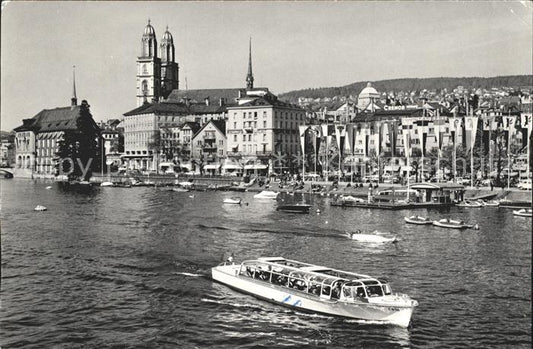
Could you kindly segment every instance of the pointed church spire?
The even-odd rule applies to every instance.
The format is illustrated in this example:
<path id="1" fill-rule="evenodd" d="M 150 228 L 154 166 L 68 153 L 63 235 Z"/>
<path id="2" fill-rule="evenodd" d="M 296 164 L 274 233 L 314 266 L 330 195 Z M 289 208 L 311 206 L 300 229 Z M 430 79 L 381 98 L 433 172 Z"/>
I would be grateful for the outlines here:
<path id="1" fill-rule="evenodd" d="M 252 72 L 252 59 L 251 42 L 251 38 L 250 36 L 249 45 L 249 54 L 248 71 L 246 79 L 247 85 L 247 89 L 253 89 L 253 84 L 254 80 Z"/>
<path id="2" fill-rule="evenodd" d="M 71 100 L 71 106 L 76 106 L 77 104 L 76 88 L 75 81 L 75 64 L 73 67 L 73 94 Z"/>

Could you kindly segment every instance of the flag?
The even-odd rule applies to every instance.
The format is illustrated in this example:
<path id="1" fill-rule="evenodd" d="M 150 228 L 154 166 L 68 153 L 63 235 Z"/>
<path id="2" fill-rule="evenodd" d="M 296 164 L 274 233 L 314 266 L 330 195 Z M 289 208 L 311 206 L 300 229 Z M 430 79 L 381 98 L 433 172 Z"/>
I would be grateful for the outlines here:
<path id="1" fill-rule="evenodd" d="M 532 114 L 530 113 L 522 113 L 520 117 L 521 119 L 521 126 L 522 128 L 531 129 L 532 127 Z"/>
<path id="2" fill-rule="evenodd" d="M 411 154 L 411 143 L 410 132 L 408 128 L 402 130 L 403 140 L 405 157 L 409 157 Z"/>
<path id="3" fill-rule="evenodd" d="M 345 125 L 336 125 L 335 130 L 336 141 L 337 145 L 337 149 L 338 149 L 340 154 L 344 153 L 343 152 L 343 145 L 346 132 Z"/>
<path id="4" fill-rule="evenodd" d="M 515 116 L 510 116 L 504 116 L 503 119 L 503 127 L 505 131 L 511 131 L 514 125 L 515 120 Z"/>
<path id="5" fill-rule="evenodd" d="M 303 154 L 305 154 L 305 134 L 308 127 L 309 126 L 301 125 L 299 126 L 300 142 L 302 153 Z"/>
<path id="6" fill-rule="evenodd" d="M 475 116 L 473 117 L 472 118 L 472 125 L 471 144 L 471 148 L 473 148 L 474 147 L 477 133 L 477 128 L 479 116 Z"/>
<path id="7" fill-rule="evenodd" d="M 344 145 L 345 143 L 345 149 L 344 147 L 345 153 L 351 154 L 349 153 L 353 153 L 353 136 L 354 134 L 353 129 L 353 125 L 349 124 L 347 125 L 346 126 L 346 135 Z"/>

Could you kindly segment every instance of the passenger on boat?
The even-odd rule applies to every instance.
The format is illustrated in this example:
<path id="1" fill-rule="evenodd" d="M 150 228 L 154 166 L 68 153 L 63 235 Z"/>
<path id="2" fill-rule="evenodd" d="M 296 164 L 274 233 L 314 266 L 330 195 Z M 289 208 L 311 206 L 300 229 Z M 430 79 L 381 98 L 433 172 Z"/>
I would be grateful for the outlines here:
<path id="1" fill-rule="evenodd" d="M 226 263 L 229 264 L 234 264 L 234 255 L 233 253 L 227 258 Z"/>

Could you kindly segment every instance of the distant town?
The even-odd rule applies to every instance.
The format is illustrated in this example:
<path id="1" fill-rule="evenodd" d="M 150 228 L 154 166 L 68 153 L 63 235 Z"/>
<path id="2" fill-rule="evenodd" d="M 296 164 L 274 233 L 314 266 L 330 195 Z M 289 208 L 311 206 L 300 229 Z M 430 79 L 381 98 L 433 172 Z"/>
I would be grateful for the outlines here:
<path id="1" fill-rule="evenodd" d="M 176 60 L 173 38 L 167 27 L 159 43 L 154 29 L 149 21 L 140 37 L 142 45 L 137 62 L 137 94 L 131 97 L 132 109 L 105 121 L 96 122 L 88 100 L 78 101 L 74 69 L 72 79 L 72 97 L 64 106 L 45 106 L 32 117 L 26 118 L 12 132 L 1 132 L 1 167 L 10 168 L 16 177 L 49 178 L 88 179 L 112 172 L 127 176 L 132 173 L 200 176 L 263 177 L 287 175 L 312 178 L 400 183 L 410 178 L 414 181 L 444 181 L 474 183 L 490 182 L 495 185 L 517 186 L 531 181 L 532 100 L 532 76 L 508 77 L 520 84 L 512 86 L 462 86 L 435 88 L 435 80 L 429 88 L 402 89 L 379 82 L 352 85 L 350 89 L 328 89 L 322 97 L 317 89 L 296 91 L 277 96 L 266 87 L 257 87 L 254 82 L 252 41 L 250 39 L 247 73 L 243 78 L 243 87 L 189 90 L 180 85 L 179 66 Z"/>

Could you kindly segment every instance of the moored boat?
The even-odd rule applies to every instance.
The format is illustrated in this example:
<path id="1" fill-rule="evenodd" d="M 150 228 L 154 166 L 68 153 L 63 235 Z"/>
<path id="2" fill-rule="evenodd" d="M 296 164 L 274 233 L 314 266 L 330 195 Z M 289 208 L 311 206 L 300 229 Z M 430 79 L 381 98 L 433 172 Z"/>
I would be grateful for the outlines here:
<path id="1" fill-rule="evenodd" d="M 265 300 L 282 305 L 310 312 L 397 325 L 403 327 L 408 327 L 413 312 L 418 302 L 403 294 L 393 294 L 388 282 L 366 275 L 329 268 L 287 259 L 280 257 L 268 257 L 244 261 L 240 264 L 225 264 L 212 268 L 212 278 L 217 281 L 243 292 L 248 293 Z"/>
<path id="2" fill-rule="evenodd" d="M 473 225 L 467 224 L 463 221 L 458 220 L 454 220 L 446 218 L 447 219 L 442 219 L 438 221 L 433 221 L 433 225 L 446 228 L 457 229 L 461 229 L 472 228 L 475 226 Z"/>
<path id="3" fill-rule="evenodd" d="M 38 205 L 33 209 L 36 211 L 45 211 L 48 209 L 44 206 L 42 205 Z"/>
<path id="4" fill-rule="evenodd" d="M 465 207 L 478 208 L 483 206 L 484 205 L 477 201 L 465 200 L 464 201 L 456 205 L 456 206 L 461 207 Z"/>
<path id="5" fill-rule="evenodd" d="M 278 211 L 288 212 L 293 213 L 309 213 L 310 211 L 311 205 L 307 204 L 303 204 L 299 203 L 300 204 L 292 204 L 280 205 L 275 209 Z"/>
<path id="6" fill-rule="evenodd" d="M 532 209 L 521 209 L 519 210 L 513 210 L 513 215 L 524 217 L 532 217 L 533 213 Z"/>
<path id="7" fill-rule="evenodd" d="M 432 224 L 434 222 L 428 218 L 419 216 L 411 216 L 409 217 L 404 217 L 404 219 L 406 223 L 422 225 Z"/>
<path id="8" fill-rule="evenodd" d="M 377 231 L 371 234 L 361 233 L 358 229 L 356 232 L 350 233 L 351 232 L 346 233 L 349 238 L 356 241 L 370 243 L 385 243 L 390 242 L 394 243 L 398 242 L 397 237 L 389 233 L 385 234 L 378 232 Z"/>
<path id="9" fill-rule="evenodd" d="M 486 207 L 497 207 L 501 204 L 498 201 L 494 200 L 487 201 L 485 200 L 478 200 L 479 203 Z"/>
<path id="10" fill-rule="evenodd" d="M 100 186 L 103 187 L 113 187 L 115 186 L 113 182 L 107 181 L 105 181 L 101 183 Z"/>
<path id="11" fill-rule="evenodd" d="M 261 191 L 261 192 L 255 195 L 254 194 L 254 198 L 263 199 L 276 199 L 279 194 L 278 192 L 270 191 Z"/>
<path id="12" fill-rule="evenodd" d="M 173 191 L 178 192 L 189 192 L 189 189 L 178 187 L 176 188 L 172 188 Z"/>
<path id="13" fill-rule="evenodd" d="M 223 200 L 223 203 L 226 204 L 239 204 L 240 206 L 242 199 L 240 198 L 227 198 Z"/>

